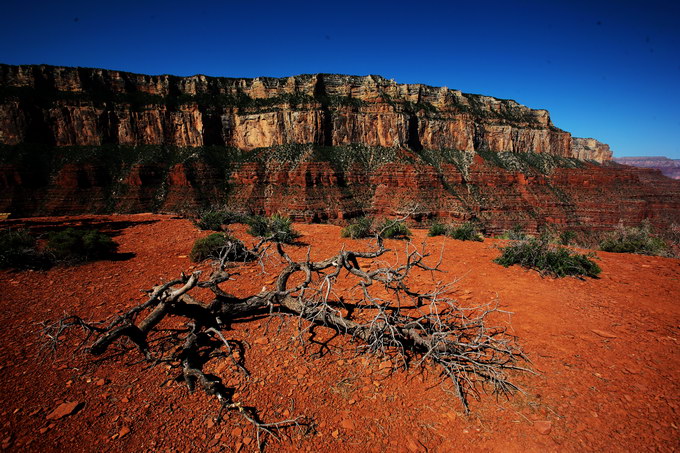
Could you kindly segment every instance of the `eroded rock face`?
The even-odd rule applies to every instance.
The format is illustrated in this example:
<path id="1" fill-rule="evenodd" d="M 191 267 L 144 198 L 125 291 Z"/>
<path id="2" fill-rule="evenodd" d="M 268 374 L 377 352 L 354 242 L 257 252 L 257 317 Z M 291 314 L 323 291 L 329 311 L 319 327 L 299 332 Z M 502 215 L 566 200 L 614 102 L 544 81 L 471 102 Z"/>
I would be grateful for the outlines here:
<path id="1" fill-rule="evenodd" d="M 205 77 L 150 76 L 98 69 L 0 65 L 0 84 L 4 90 L 0 105 L 0 143 L 13 144 L 36 140 L 61 146 L 102 144 L 199 146 L 214 144 L 236 147 L 245 150 L 292 143 L 310 143 L 333 146 L 357 144 L 372 146 L 402 146 L 412 148 L 503 151 L 543 153 L 602 161 L 607 159 L 600 149 L 582 145 L 572 149 L 571 135 L 553 126 L 547 111 L 530 109 L 515 102 L 418 84 L 399 84 L 379 76 L 305 75 L 283 78 L 230 79 Z"/>
<path id="2" fill-rule="evenodd" d="M 612 160 L 612 152 L 610 149 L 609 145 L 600 142 L 591 138 L 582 138 L 572 137 L 572 156 L 579 159 L 586 160 L 592 160 L 600 163 L 610 161 Z"/>
<path id="3" fill-rule="evenodd" d="M 283 213 L 299 221 L 340 221 L 360 215 L 392 216 L 416 209 L 415 222 L 438 218 L 457 221 L 477 220 L 490 232 L 502 231 L 519 224 L 532 231 L 548 224 L 564 229 L 611 229 L 620 222 L 633 225 L 646 218 L 661 227 L 680 222 L 680 183 L 661 176 L 658 172 L 612 164 L 610 147 L 593 139 L 578 139 L 552 125 L 547 110 L 533 110 L 512 101 L 415 84 L 399 84 L 378 76 L 306 75 L 284 78 L 231 79 L 204 77 L 149 76 L 97 69 L 0 65 L 0 142 L 3 146 L 0 164 L 0 211 L 15 215 L 72 214 L 88 212 L 193 211 L 211 205 L 227 206 L 238 211 L 262 214 Z"/>

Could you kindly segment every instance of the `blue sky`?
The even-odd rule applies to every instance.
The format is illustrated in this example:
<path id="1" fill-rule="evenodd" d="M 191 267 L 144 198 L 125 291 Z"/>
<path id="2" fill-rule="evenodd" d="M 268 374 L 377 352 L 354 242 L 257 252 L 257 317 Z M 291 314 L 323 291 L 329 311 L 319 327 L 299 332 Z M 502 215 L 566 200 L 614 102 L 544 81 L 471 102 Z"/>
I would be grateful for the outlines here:
<path id="1" fill-rule="evenodd" d="M 516 100 L 533 108 L 548 108 L 555 125 L 577 136 L 595 138 L 610 144 L 616 156 L 659 155 L 680 159 L 680 7 L 674 2 L 581 1 L 391 2 L 350 1 L 336 2 L 232 2 L 118 1 L 114 2 L 80 1 L 49 2 L 4 0 L 0 20 L 0 62 L 11 64 L 41 64 L 98 67 L 151 74 L 205 75 L 238 77 L 281 76 L 309 73 L 379 74 L 402 83 L 421 83 Z"/>

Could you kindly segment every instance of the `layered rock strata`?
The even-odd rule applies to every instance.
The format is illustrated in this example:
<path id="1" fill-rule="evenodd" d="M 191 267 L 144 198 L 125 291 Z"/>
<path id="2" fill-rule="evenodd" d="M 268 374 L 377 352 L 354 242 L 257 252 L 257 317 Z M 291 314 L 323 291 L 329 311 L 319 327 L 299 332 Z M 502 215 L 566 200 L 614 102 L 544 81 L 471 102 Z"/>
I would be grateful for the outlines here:
<path id="1" fill-rule="evenodd" d="M 233 146 L 245 150 L 294 143 L 307 143 L 336 146 L 358 143 L 370 146 L 401 146 L 413 149 L 445 149 L 548 153 L 559 156 L 602 161 L 608 158 L 597 147 L 573 146 L 570 134 L 554 127 L 546 110 L 534 110 L 512 101 L 419 84 L 402 84 L 377 76 L 362 77 L 327 74 L 304 75 L 281 78 L 229 79 L 198 75 L 190 77 L 150 76 L 109 70 L 44 66 L 18 66 L 0 65 L 0 143 L 13 144 L 38 141 L 58 146 L 107 144 L 196 146 L 211 145 Z"/>
<path id="2" fill-rule="evenodd" d="M 435 218 L 457 221 L 476 220 L 492 233 L 520 225 L 532 231 L 549 224 L 563 229 L 610 229 L 621 223 L 632 225 L 646 218 L 661 228 L 680 222 L 680 185 L 653 170 L 634 169 L 612 163 L 608 146 L 591 139 L 576 139 L 552 125 L 547 111 L 530 109 L 511 101 L 421 85 L 404 85 L 376 76 L 358 77 L 320 74 L 281 78 L 235 79 L 204 77 L 149 76 L 96 69 L 0 65 L 0 212 L 10 212 L 13 216 L 74 214 L 87 212 L 192 211 L 216 205 L 254 214 L 284 213 L 299 221 L 340 221 L 360 215 L 393 216 L 415 209 L 414 221 L 427 222 Z"/>

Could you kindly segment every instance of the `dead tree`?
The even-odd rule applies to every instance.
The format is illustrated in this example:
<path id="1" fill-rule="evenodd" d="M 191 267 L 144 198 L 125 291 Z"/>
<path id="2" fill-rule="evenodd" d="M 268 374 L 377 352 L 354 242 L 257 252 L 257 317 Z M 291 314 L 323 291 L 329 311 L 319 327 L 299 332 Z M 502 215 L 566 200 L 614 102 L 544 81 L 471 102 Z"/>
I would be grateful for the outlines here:
<path id="1" fill-rule="evenodd" d="M 309 249 L 304 260 L 298 261 L 291 258 L 281 244 L 273 244 L 274 256 L 278 256 L 284 265 L 276 280 L 274 289 L 242 298 L 233 296 L 225 289 L 231 277 L 228 259 L 233 255 L 224 250 L 210 277 L 201 281 L 201 272 L 197 271 L 153 288 L 146 301 L 103 323 L 88 323 L 77 317 L 66 318 L 44 329 L 55 344 L 66 328 L 78 325 L 88 333 L 86 350 L 93 355 L 103 355 L 113 343 L 124 338 L 134 343 L 146 360 L 153 363 L 172 361 L 180 364 L 184 380 L 191 391 L 197 385 L 218 400 L 223 410 L 236 410 L 256 427 L 259 446 L 261 432 L 273 433 L 277 428 L 297 423 L 299 419 L 265 424 L 238 402 L 230 400 L 221 382 L 205 375 L 197 359 L 200 338 L 212 337 L 224 345 L 236 368 L 247 374 L 241 362 L 232 355 L 232 348 L 225 335 L 231 322 L 254 314 L 287 315 L 297 320 L 302 335 L 312 326 L 324 326 L 349 337 L 358 344 L 358 351 L 392 357 L 397 365 L 407 367 L 416 364 L 439 367 L 444 378 L 450 381 L 466 412 L 469 408 L 469 396 L 478 397 L 482 388 L 500 394 L 510 394 L 518 388 L 507 379 L 510 370 L 529 370 L 521 365 L 526 359 L 513 336 L 502 325 L 492 326 L 489 321 L 493 315 L 504 312 L 493 306 L 464 309 L 447 296 L 448 285 L 440 285 L 428 292 L 413 290 L 409 284 L 409 277 L 415 269 L 437 273 L 440 263 L 428 266 L 424 259 L 430 255 L 406 242 L 406 258 L 402 264 L 373 266 L 388 250 L 378 235 L 375 250 L 363 252 L 344 250 L 322 261 L 311 261 Z M 169 358 L 155 350 L 147 339 L 169 316 L 186 319 L 188 330 Z M 349 279 L 360 299 L 351 316 L 341 312 L 342 300 L 335 293 L 339 280 Z M 215 296 L 209 301 L 196 300 L 190 293 L 196 288 L 209 288 Z M 372 296 L 374 286 L 381 286 L 394 296 L 389 301 Z M 265 241 L 261 241 L 253 250 L 262 257 Z"/>

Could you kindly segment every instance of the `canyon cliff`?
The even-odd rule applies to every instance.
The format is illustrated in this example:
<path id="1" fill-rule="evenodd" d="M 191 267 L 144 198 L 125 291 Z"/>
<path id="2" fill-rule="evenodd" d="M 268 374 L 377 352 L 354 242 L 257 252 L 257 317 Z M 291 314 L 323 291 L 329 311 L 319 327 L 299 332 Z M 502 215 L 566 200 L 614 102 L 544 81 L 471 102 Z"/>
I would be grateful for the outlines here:
<path id="1" fill-rule="evenodd" d="M 0 65 L 0 211 L 20 215 L 193 210 L 216 204 L 256 213 L 282 212 L 302 221 L 339 221 L 365 213 L 383 216 L 395 215 L 418 205 L 417 221 L 435 218 L 478 221 L 494 232 L 521 223 L 532 229 L 549 223 L 561 228 L 609 229 L 620 222 L 633 224 L 647 217 L 660 226 L 680 221 L 679 186 L 652 170 L 633 169 L 612 163 L 610 147 L 593 139 L 578 139 L 553 125 L 546 110 L 534 110 L 511 101 L 418 84 L 399 84 L 381 77 L 322 74 L 250 79 L 207 77 L 150 76 L 102 69 Z"/>

